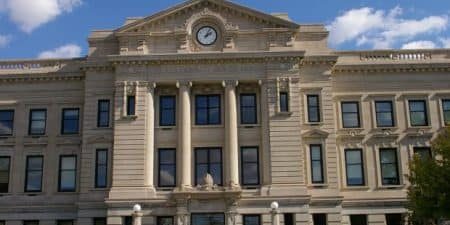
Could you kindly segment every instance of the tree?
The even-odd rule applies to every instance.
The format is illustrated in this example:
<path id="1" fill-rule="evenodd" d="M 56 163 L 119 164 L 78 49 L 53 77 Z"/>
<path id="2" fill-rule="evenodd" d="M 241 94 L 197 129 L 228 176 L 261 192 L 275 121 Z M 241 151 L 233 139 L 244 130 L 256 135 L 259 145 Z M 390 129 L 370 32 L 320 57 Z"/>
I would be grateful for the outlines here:
<path id="1" fill-rule="evenodd" d="M 408 190 L 408 204 L 407 206 L 410 211 L 409 219 L 413 225 L 423 225 L 438 224 L 445 220 L 450 220 L 450 128 L 448 128 L 439 134 L 432 144 L 432 152 L 434 157 L 420 157 L 416 155 L 410 164 L 410 174 L 408 178 L 411 184 Z"/>

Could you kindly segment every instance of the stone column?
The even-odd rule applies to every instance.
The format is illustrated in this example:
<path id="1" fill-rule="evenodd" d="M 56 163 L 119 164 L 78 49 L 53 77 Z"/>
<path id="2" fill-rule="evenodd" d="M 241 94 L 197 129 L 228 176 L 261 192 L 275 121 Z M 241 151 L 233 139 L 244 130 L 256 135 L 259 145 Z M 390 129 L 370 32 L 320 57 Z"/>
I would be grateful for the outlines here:
<path id="1" fill-rule="evenodd" d="M 227 200 L 227 209 L 225 214 L 226 218 L 226 225 L 236 225 L 237 209 L 238 206 L 237 199 L 233 198 L 231 198 Z"/>
<path id="2" fill-rule="evenodd" d="M 154 125 L 154 118 L 155 113 L 154 106 L 154 92 L 156 84 L 152 82 L 147 84 L 147 94 L 146 127 L 146 156 L 145 175 L 146 173 L 145 180 L 145 186 L 154 189 L 154 150 L 155 152 L 154 145 L 154 132 L 155 134 Z"/>
<path id="3" fill-rule="evenodd" d="M 179 107 L 180 111 L 178 123 L 178 153 L 177 155 L 182 157 L 177 157 L 180 166 L 178 171 L 180 172 L 181 178 L 178 183 L 181 189 L 188 189 L 192 187 L 191 182 L 191 118 L 191 113 L 190 92 L 191 82 L 184 81 L 177 82 L 177 86 L 179 89 Z"/>
<path id="4" fill-rule="evenodd" d="M 135 214 L 134 212 L 132 216 L 133 218 L 133 225 L 142 225 L 142 221 L 143 213 L 139 212 L 135 212 Z"/>
<path id="5" fill-rule="evenodd" d="M 260 90 L 260 95 L 261 123 L 261 143 L 260 150 L 262 157 L 263 166 L 262 171 L 262 183 L 264 186 L 268 186 L 271 184 L 270 167 L 271 169 L 270 158 L 270 149 L 269 126 L 269 93 L 268 95 L 269 89 L 268 80 L 259 80 Z"/>
<path id="6" fill-rule="evenodd" d="M 271 211 L 272 225 L 280 225 L 280 215 L 279 210 L 275 209 Z"/>
<path id="7" fill-rule="evenodd" d="M 236 86 L 238 85 L 238 81 L 224 81 L 223 85 L 225 88 L 225 144 L 226 154 L 228 154 L 229 166 L 229 176 L 228 181 L 231 188 L 235 188 L 239 187 L 239 167 L 238 160 L 239 162 L 238 153 L 238 142 L 237 113 L 236 90 Z"/>

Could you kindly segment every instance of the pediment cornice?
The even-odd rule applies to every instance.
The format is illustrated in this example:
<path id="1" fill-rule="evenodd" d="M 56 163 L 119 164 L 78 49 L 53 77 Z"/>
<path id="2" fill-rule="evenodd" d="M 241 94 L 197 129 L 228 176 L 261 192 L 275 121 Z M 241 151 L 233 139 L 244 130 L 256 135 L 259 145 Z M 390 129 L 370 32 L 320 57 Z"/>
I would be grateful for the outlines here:
<path id="1" fill-rule="evenodd" d="M 335 65 L 332 71 L 332 74 L 355 73 L 409 73 L 432 72 L 450 72 L 450 62 L 438 62 L 434 63 L 432 62 L 430 63 L 409 63 L 387 64 L 356 64 L 338 65 L 340 64 Z"/>

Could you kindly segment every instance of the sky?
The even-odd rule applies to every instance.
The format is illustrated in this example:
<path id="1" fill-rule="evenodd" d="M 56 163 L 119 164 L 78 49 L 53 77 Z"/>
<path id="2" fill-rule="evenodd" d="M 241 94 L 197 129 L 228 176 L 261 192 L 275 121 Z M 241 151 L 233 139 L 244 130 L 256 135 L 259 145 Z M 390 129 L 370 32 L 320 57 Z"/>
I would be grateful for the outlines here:
<path id="1" fill-rule="evenodd" d="M 283 12 L 288 13 L 290 18 L 298 23 L 318 23 L 325 24 L 330 33 L 329 40 L 330 47 L 337 50 L 396 49 L 413 49 L 450 48 L 450 0 L 233 0 L 233 2 L 268 13 L 277 12 Z M 0 0 L 0 59 L 41 58 L 81 57 L 87 55 L 87 38 L 91 30 L 100 29 L 112 29 L 120 27 L 127 17 L 148 16 L 183 1 L 181 0 Z"/>

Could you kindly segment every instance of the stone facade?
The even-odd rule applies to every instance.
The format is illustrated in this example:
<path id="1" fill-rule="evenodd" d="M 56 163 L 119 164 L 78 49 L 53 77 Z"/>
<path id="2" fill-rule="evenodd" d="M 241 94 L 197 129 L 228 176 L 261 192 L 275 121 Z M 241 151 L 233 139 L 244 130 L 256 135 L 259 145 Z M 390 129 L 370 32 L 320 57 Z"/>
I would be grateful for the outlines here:
<path id="1" fill-rule="evenodd" d="M 77 59 L 0 61 L 0 124 L 9 124 L 3 120 L 13 110 L 12 125 L 7 125 L 0 140 L 0 156 L 10 160 L 0 179 L 6 183 L 7 190 L 0 194 L 0 224 L 18 225 L 27 220 L 37 220 L 44 225 L 66 224 L 70 220 L 75 224 L 100 224 L 119 225 L 141 219 L 143 225 L 169 225 L 157 222 L 163 217 L 177 225 L 204 225 L 193 218 L 204 213 L 219 213 L 227 225 L 256 225 L 243 220 L 245 215 L 258 215 L 260 225 L 277 224 L 319 224 L 323 215 L 328 225 L 357 224 L 358 214 L 370 225 L 394 224 L 388 219 L 405 213 L 408 165 L 416 147 L 426 147 L 448 123 L 450 91 L 450 50 L 416 50 L 335 51 L 327 47 L 328 33 L 323 25 L 299 25 L 289 20 L 285 14 L 269 15 L 223 0 L 190 0 L 149 17 L 128 19 L 123 27 L 112 30 L 93 31 L 89 38 L 89 56 Z M 196 152 L 204 147 L 221 151 L 217 164 L 221 171 L 211 170 L 201 175 Z M 248 185 L 243 182 L 245 172 L 242 150 L 245 146 L 257 150 L 255 183 Z M 175 153 L 173 177 L 174 185 L 160 185 L 163 173 L 160 149 L 172 149 Z M 162 96 L 175 96 L 174 124 L 162 125 Z M 45 131 L 42 135 L 31 132 L 32 109 L 46 109 Z M 243 94 L 254 96 L 255 122 L 243 124 Z M 26 162 L 30 156 L 42 156 L 42 188 L 31 187 L 25 182 L 36 182 L 36 168 Z M 199 121 L 202 114 L 198 96 L 218 96 L 218 106 L 207 108 L 206 124 Z M 203 46 L 196 32 L 204 27 L 211 27 L 216 33 L 215 43 Z M 376 105 L 381 102 L 390 103 L 391 126 L 379 126 L 379 117 L 388 115 Z M 380 152 L 384 149 L 394 150 L 396 160 L 386 162 Z M 360 162 L 351 161 L 347 150 L 361 149 Z M 76 156 L 75 169 L 62 163 L 62 156 Z M 61 183 L 71 185 L 66 179 L 75 181 L 75 189 L 61 192 Z M 66 116 L 64 109 L 79 109 L 78 118 Z M 389 165 L 396 167 L 396 176 L 383 173 Z M 97 150 L 107 150 L 107 160 L 101 161 Z M 140 213 L 132 213 L 135 203 L 143 206 Z M 272 210 L 270 204 L 276 200 L 280 208 Z M 106 168 L 105 180 L 101 181 L 101 168 Z M 417 125 L 413 121 L 422 119 L 425 114 L 425 123 Z M 109 104 L 102 108 L 99 100 L 109 100 Z M 319 160 L 312 150 L 319 146 Z M 76 132 L 64 132 L 63 123 L 70 129 Z M 108 119 L 106 125 L 99 122 L 100 118 Z M 316 97 L 318 104 L 310 104 Z M 106 181 L 106 186 L 97 184 Z"/>

